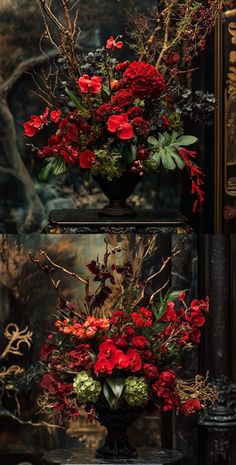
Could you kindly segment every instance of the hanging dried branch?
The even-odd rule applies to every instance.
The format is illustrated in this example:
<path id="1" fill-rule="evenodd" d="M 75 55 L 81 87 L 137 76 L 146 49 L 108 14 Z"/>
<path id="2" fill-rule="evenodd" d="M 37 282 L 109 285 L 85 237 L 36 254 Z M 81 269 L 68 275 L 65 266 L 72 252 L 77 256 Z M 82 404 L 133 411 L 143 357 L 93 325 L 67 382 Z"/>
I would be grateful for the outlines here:
<path id="1" fill-rule="evenodd" d="M 47 274 L 50 280 L 60 299 L 61 305 L 63 307 L 67 305 L 67 300 L 64 295 L 60 288 L 60 280 L 56 280 L 52 277 L 56 270 L 62 271 L 65 274 L 75 278 L 78 281 L 85 285 L 85 292 L 87 297 L 89 293 L 89 278 L 84 278 L 77 274 L 68 270 L 64 267 L 56 263 L 47 255 L 45 251 L 40 251 L 40 255 L 51 265 L 51 267 L 42 263 L 42 260 L 35 258 L 30 252 L 29 254 L 30 258 L 33 263 L 37 265 L 37 267 Z"/>
<path id="2" fill-rule="evenodd" d="M 134 306 L 138 305 L 143 299 L 144 298 L 146 289 L 150 281 L 152 281 L 152 280 L 163 272 L 169 263 L 173 258 L 174 257 L 181 253 L 181 250 L 177 248 L 179 246 L 175 246 L 171 253 L 167 258 L 163 260 L 162 266 L 160 267 L 158 271 L 157 271 L 151 275 L 144 281 L 141 293 L 134 302 L 133 305 Z M 151 298 L 158 294 L 162 289 L 161 287 L 160 289 L 156 291 L 152 294 Z M 163 288 L 166 287 L 167 283 L 166 283 Z"/>
<path id="3" fill-rule="evenodd" d="M 8 354 L 23 356 L 24 354 L 20 349 L 21 344 L 26 344 L 27 348 L 30 349 L 32 341 L 32 338 L 33 332 L 28 329 L 28 326 L 25 327 L 24 330 L 20 330 L 17 324 L 15 323 L 9 323 L 6 328 L 4 332 L 4 336 L 9 340 L 9 342 L 4 350 L 0 355 L 0 359 L 2 359 L 6 358 Z"/>

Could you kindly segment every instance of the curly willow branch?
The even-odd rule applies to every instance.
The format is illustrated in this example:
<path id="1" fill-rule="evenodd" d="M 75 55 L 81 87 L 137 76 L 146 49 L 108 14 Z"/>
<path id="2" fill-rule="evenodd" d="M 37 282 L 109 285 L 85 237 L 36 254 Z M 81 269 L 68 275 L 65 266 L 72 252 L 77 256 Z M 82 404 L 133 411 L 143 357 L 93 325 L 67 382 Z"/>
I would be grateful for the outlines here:
<path id="1" fill-rule="evenodd" d="M 28 329 L 28 326 L 25 327 L 24 330 L 20 330 L 17 324 L 13 323 L 9 323 L 6 328 L 4 332 L 4 336 L 9 340 L 9 342 L 4 350 L 0 355 L 0 359 L 4 359 L 9 354 L 17 355 L 22 356 L 24 355 L 20 348 L 21 344 L 26 344 L 27 348 L 30 349 L 32 341 L 32 338 L 33 332 Z"/>

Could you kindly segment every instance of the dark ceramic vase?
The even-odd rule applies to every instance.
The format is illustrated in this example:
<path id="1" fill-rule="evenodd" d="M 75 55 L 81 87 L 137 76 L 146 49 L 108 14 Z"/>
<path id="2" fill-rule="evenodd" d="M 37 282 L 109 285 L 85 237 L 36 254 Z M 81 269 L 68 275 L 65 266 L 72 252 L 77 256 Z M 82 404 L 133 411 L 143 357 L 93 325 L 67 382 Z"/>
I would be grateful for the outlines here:
<path id="1" fill-rule="evenodd" d="M 109 204 L 99 211 L 99 215 L 103 216 L 112 217 L 135 216 L 136 214 L 135 210 L 126 202 L 128 198 L 133 192 L 135 188 L 140 180 L 139 176 L 135 174 L 126 172 L 128 173 L 123 174 L 120 178 L 116 178 L 111 181 L 107 180 L 106 178 L 99 175 L 93 177 L 99 186 L 102 191 L 109 200 Z"/>
<path id="2" fill-rule="evenodd" d="M 106 409 L 96 407 L 97 418 L 101 425 L 107 429 L 107 435 L 104 443 L 101 447 L 97 449 L 96 454 L 97 458 L 109 458 L 118 459 L 133 458 L 137 457 L 137 451 L 130 445 L 127 432 L 128 428 L 138 419 L 143 410 L 140 408 L 132 408 L 113 410 L 108 408 Z"/>

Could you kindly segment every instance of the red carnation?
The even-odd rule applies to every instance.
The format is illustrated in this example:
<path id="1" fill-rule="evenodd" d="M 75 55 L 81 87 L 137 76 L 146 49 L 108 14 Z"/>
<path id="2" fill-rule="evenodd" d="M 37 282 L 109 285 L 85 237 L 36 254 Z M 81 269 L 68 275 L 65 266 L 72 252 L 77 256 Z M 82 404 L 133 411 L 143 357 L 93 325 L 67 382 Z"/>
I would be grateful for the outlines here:
<path id="1" fill-rule="evenodd" d="M 132 126 L 129 121 L 128 117 L 125 113 L 120 115 L 114 115 L 109 117 L 108 122 L 108 130 L 113 133 L 116 133 L 119 138 L 123 140 L 127 140 L 132 138 L 134 134 Z"/>
<path id="2" fill-rule="evenodd" d="M 158 375 L 158 368 L 153 365 L 149 363 L 145 363 L 143 366 L 143 370 L 145 377 L 149 379 L 153 379 L 157 377 Z"/>
<path id="3" fill-rule="evenodd" d="M 89 93 L 87 92 L 93 93 L 95 94 L 100 92 L 101 88 L 101 82 L 102 78 L 98 76 L 93 76 L 91 79 L 88 74 L 84 74 L 83 76 L 79 78 L 77 82 L 82 93 Z"/>
<path id="4" fill-rule="evenodd" d="M 84 169 L 90 169 L 95 161 L 96 160 L 96 156 L 93 152 L 89 150 L 85 150 L 85 151 L 81 153 L 79 159 L 80 167 Z"/>
<path id="5" fill-rule="evenodd" d="M 106 45 L 106 49 L 110 49 L 114 50 L 115 48 L 120 49 L 123 47 L 123 42 L 121 41 L 116 41 L 112 35 L 107 41 Z"/>
<path id="6" fill-rule="evenodd" d="M 132 343 L 136 348 L 143 349 L 145 348 L 147 344 L 147 340 L 146 337 L 142 336 L 134 336 L 132 339 Z"/>
<path id="7" fill-rule="evenodd" d="M 135 97 L 143 99 L 150 97 L 159 97 L 165 89 L 165 81 L 162 75 L 153 65 L 140 61 L 135 61 L 130 63 L 129 67 L 125 71 L 123 75 L 123 79 L 125 84 L 132 92 Z"/>
<path id="8" fill-rule="evenodd" d="M 131 372 L 135 372 L 140 370 L 142 367 L 142 362 L 139 353 L 134 349 L 129 349 L 127 352 L 127 356 L 129 357 L 130 363 L 130 368 Z"/>
<path id="9" fill-rule="evenodd" d="M 180 412 L 186 416 L 187 417 L 193 414 L 197 411 L 201 409 L 201 404 L 199 400 L 197 399 L 188 399 L 181 407 Z"/>

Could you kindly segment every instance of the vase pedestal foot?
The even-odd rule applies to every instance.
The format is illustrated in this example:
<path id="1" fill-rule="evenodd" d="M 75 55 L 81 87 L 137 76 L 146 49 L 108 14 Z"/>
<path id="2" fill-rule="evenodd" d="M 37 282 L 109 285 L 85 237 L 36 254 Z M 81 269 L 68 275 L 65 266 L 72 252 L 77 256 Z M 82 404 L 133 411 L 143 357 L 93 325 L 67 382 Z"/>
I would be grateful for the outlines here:
<path id="1" fill-rule="evenodd" d="M 123 217 L 134 217 L 136 216 L 136 212 L 134 208 L 125 203 L 117 203 L 112 204 L 109 204 L 104 207 L 98 212 L 99 216 L 106 217 L 114 217 L 112 218 L 118 217 L 116 218 Z"/>

